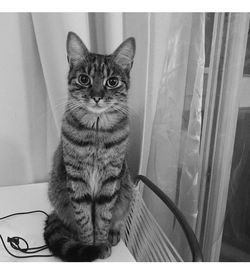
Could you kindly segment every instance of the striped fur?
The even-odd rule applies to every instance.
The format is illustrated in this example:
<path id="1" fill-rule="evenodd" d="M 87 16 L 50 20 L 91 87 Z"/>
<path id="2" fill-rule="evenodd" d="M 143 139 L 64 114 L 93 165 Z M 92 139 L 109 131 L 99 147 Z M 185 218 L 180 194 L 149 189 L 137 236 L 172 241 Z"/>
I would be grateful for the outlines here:
<path id="1" fill-rule="evenodd" d="M 127 213 L 132 195 L 133 188 L 126 161 L 126 154 L 129 135 L 129 123 L 127 102 L 129 83 L 129 74 L 133 61 L 135 49 L 134 39 L 130 38 L 123 42 L 112 55 L 102 55 L 90 53 L 77 35 L 69 32 L 67 43 L 67 51 L 70 68 L 68 78 L 68 100 L 62 124 L 61 139 L 54 156 L 49 192 L 49 198 L 54 208 L 54 212 L 48 217 L 45 227 L 44 238 L 53 254 L 65 261 L 91 261 L 97 258 L 107 258 L 111 253 L 111 246 L 117 244 L 120 238 L 119 232 L 123 220 Z"/>

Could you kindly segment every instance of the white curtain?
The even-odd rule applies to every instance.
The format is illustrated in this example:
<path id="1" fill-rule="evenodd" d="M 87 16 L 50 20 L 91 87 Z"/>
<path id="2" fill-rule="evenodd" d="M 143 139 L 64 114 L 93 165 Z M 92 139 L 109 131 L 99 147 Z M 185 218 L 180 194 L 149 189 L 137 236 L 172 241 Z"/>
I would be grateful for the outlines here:
<path id="1" fill-rule="evenodd" d="M 131 123 L 131 139 L 128 153 L 129 163 L 133 175 L 140 173 L 145 174 L 167 193 L 178 205 L 187 217 L 190 224 L 195 228 L 197 216 L 197 203 L 199 190 L 198 177 L 198 167 L 201 124 L 201 110 L 204 58 L 204 14 L 179 13 L 34 13 L 9 13 L 0 15 L 0 32 L 1 36 L 0 51 L 1 62 L 0 73 L 1 86 L 0 99 L 1 128 L 0 137 L 0 155 L 1 185 L 23 184 L 44 181 L 48 179 L 52 155 L 56 147 L 60 133 L 61 120 L 67 95 L 67 76 L 68 66 L 66 56 L 66 39 L 68 31 L 74 31 L 79 35 L 90 50 L 101 53 L 110 53 L 126 38 L 133 35 L 136 39 L 137 49 L 131 77 L 132 81 L 130 93 Z M 170 213 L 162 206 L 157 203 L 156 198 L 145 189 L 144 197 L 151 210 L 169 236 L 176 240 L 175 234 L 177 227 Z M 182 239 L 177 244 L 182 246 Z"/>

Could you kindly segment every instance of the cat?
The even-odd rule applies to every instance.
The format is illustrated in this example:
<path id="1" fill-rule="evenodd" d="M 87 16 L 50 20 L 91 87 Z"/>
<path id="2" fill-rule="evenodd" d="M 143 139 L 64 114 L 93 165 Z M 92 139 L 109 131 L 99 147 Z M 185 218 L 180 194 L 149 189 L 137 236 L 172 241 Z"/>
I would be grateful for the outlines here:
<path id="1" fill-rule="evenodd" d="M 44 231 L 44 239 L 51 252 L 62 260 L 71 262 L 92 261 L 98 258 L 108 258 L 111 254 L 111 247 L 117 244 L 120 239 L 120 231 L 123 221 L 128 213 L 134 189 L 126 160 L 127 145 L 129 136 L 128 91 L 130 84 L 130 71 L 132 67 L 135 54 L 135 41 L 133 37 L 126 39 L 111 55 L 91 54 L 78 35 L 73 32 L 69 32 L 67 38 L 67 57 L 69 65 L 68 82 L 68 99 L 62 121 L 61 135 L 59 144 L 54 155 L 48 193 L 49 199 L 54 209 L 46 220 Z"/>

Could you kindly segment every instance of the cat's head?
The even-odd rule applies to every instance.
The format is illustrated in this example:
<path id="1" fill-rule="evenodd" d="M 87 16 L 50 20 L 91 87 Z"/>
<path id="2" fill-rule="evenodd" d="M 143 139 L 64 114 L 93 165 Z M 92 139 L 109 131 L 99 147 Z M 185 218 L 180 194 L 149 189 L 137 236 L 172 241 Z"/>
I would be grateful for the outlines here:
<path id="1" fill-rule="evenodd" d="M 135 53 L 135 39 L 131 37 L 127 39 L 110 55 L 102 55 L 89 52 L 87 48 L 79 37 L 74 32 L 69 32 L 67 39 L 67 55 L 70 69 L 68 75 L 69 99 L 72 105 L 75 105 L 94 115 L 99 115 L 103 113 L 107 113 L 112 111 L 126 109 L 129 84 L 129 74 L 132 67 Z"/>

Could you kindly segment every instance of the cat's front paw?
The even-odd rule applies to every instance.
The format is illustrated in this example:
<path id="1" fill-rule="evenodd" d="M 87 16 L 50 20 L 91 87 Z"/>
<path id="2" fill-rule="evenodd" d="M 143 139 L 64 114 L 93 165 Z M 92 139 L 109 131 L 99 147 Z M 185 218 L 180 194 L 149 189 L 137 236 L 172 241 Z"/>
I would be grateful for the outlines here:
<path id="1" fill-rule="evenodd" d="M 100 246 L 100 251 L 101 249 L 99 256 L 100 259 L 104 259 L 108 258 L 111 254 L 112 250 L 111 252 L 111 244 L 109 243 L 101 245 Z"/>
<path id="2" fill-rule="evenodd" d="M 114 246 L 115 246 L 119 243 L 120 239 L 120 232 L 119 230 L 115 230 L 111 229 L 109 232 L 109 234 L 108 239 L 111 245 Z"/>

